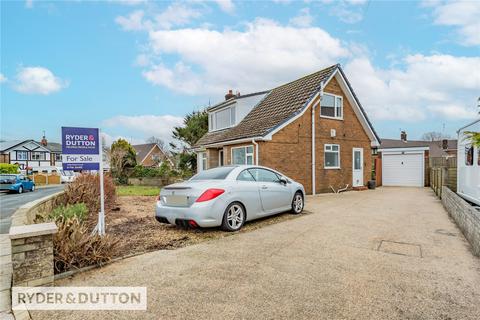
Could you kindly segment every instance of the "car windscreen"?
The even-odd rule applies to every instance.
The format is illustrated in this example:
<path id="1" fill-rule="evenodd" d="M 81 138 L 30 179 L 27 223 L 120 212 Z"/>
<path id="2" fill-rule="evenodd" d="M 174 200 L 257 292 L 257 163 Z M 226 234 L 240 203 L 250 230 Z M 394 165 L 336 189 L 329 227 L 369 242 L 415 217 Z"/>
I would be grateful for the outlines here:
<path id="1" fill-rule="evenodd" d="M 218 167 L 216 168 L 210 169 L 202 171 L 191 178 L 190 180 L 222 180 L 226 178 L 229 174 L 236 167 Z"/>
<path id="2" fill-rule="evenodd" d="M 16 178 L 16 176 L 14 175 L 9 175 L 1 174 L 0 176 L 0 180 L 12 180 Z"/>

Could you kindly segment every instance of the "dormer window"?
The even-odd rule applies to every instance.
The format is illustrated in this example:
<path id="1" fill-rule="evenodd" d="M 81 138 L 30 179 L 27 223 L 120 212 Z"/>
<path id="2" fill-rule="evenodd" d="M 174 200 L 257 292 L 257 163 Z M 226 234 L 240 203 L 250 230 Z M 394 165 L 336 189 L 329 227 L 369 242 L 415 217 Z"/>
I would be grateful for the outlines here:
<path id="1" fill-rule="evenodd" d="M 320 116 L 322 117 L 336 119 L 343 119 L 343 98 L 340 96 L 324 93 L 321 99 L 320 106 Z"/>
<path id="2" fill-rule="evenodd" d="M 209 131 L 214 131 L 223 129 L 231 127 L 235 125 L 236 119 L 236 106 L 231 106 L 209 113 Z"/>

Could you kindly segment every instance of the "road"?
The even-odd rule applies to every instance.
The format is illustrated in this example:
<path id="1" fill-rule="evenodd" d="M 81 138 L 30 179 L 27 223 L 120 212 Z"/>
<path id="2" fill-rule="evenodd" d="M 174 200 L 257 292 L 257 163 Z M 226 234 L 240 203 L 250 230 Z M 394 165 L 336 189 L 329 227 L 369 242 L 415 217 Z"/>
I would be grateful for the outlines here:
<path id="1" fill-rule="evenodd" d="M 377 320 L 394 319 L 480 319 L 480 259 L 473 256 L 468 243 L 432 191 L 426 188 L 383 188 L 373 190 L 307 197 L 306 209 L 310 214 L 245 233 L 241 233 L 175 250 L 161 250 L 123 260 L 55 282 L 55 286 L 134 286 L 147 287 L 147 311 L 31 311 L 32 319 L 127 319 L 364 319 Z"/>
<path id="2" fill-rule="evenodd" d="M 4 234 L 8 233 L 10 227 L 11 221 L 11 217 L 16 210 L 21 206 L 27 203 L 44 197 L 55 193 L 60 191 L 64 189 L 64 185 L 60 185 L 58 186 L 50 186 L 38 188 L 33 192 L 26 192 L 22 194 L 0 192 L 0 234 Z"/>

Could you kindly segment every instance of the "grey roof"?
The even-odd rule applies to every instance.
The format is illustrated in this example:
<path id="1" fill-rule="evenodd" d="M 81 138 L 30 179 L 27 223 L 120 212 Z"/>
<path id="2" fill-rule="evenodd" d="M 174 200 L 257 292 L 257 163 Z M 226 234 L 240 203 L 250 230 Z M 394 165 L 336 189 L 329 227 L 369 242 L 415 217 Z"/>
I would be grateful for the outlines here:
<path id="1" fill-rule="evenodd" d="M 447 140 L 447 149 L 443 149 L 443 141 L 431 141 L 411 140 L 404 141 L 396 139 L 386 139 L 382 138 L 381 143 L 379 149 L 385 149 L 406 148 L 425 147 L 429 148 L 429 157 L 440 157 L 448 155 L 447 151 L 457 150 L 457 140 Z"/>
<path id="2" fill-rule="evenodd" d="M 155 145 L 156 147 L 156 143 L 147 143 L 149 144 L 132 145 L 136 152 L 136 158 L 137 164 L 140 164 L 142 161 L 154 147 Z"/>
<path id="3" fill-rule="evenodd" d="M 0 142 L 0 151 L 4 151 L 14 147 L 18 145 L 31 140 L 13 140 L 9 141 L 4 141 Z"/>
<path id="4" fill-rule="evenodd" d="M 266 135 L 301 112 L 308 104 L 314 96 L 320 89 L 321 84 L 332 76 L 337 69 L 341 72 L 344 78 L 346 78 L 339 64 L 337 64 L 324 69 L 270 90 L 267 94 L 250 112 L 239 124 L 234 127 L 219 131 L 211 132 L 206 133 L 196 144 L 195 147 L 211 144 L 246 138 L 262 137 Z M 376 137 L 380 141 L 363 109 L 348 82 L 347 83 L 359 105 L 362 112 Z"/>
<path id="5" fill-rule="evenodd" d="M 38 141 L 36 141 L 36 142 L 49 150 L 53 153 L 61 153 L 62 151 L 62 145 L 61 143 L 51 142 L 47 142 L 47 145 L 42 145 L 42 143 Z"/>

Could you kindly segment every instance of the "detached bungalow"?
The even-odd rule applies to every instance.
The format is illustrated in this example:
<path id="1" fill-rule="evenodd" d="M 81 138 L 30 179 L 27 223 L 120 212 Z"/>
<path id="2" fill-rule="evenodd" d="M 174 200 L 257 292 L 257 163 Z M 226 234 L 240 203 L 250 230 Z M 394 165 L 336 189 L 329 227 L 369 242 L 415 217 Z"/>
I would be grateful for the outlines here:
<path id="1" fill-rule="evenodd" d="M 253 164 L 271 167 L 304 184 L 307 193 L 330 192 L 332 187 L 336 189 L 347 186 L 361 188 L 370 180 L 372 167 L 371 148 L 379 146 L 380 140 L 345 75 L 341 67 L 337 64 L 270 90 L 246 95 L 235 95 L 230 91 L 225 97 L 225 101 L 209 108 L 209 131 L 197 143 L 195 147 L 198 157 L 198 170 L 233 164 Z"/>
<path id="2" fill-rule="evenodd" d="M 132 145 L 136 152 L 136 163 L 145 167 L 153 167 L 160 166 L 163 161 L 167 161 L 173 165 L 172 161 L 166 153 L 155 143 L 147 143 L 149 144 Z"/>

